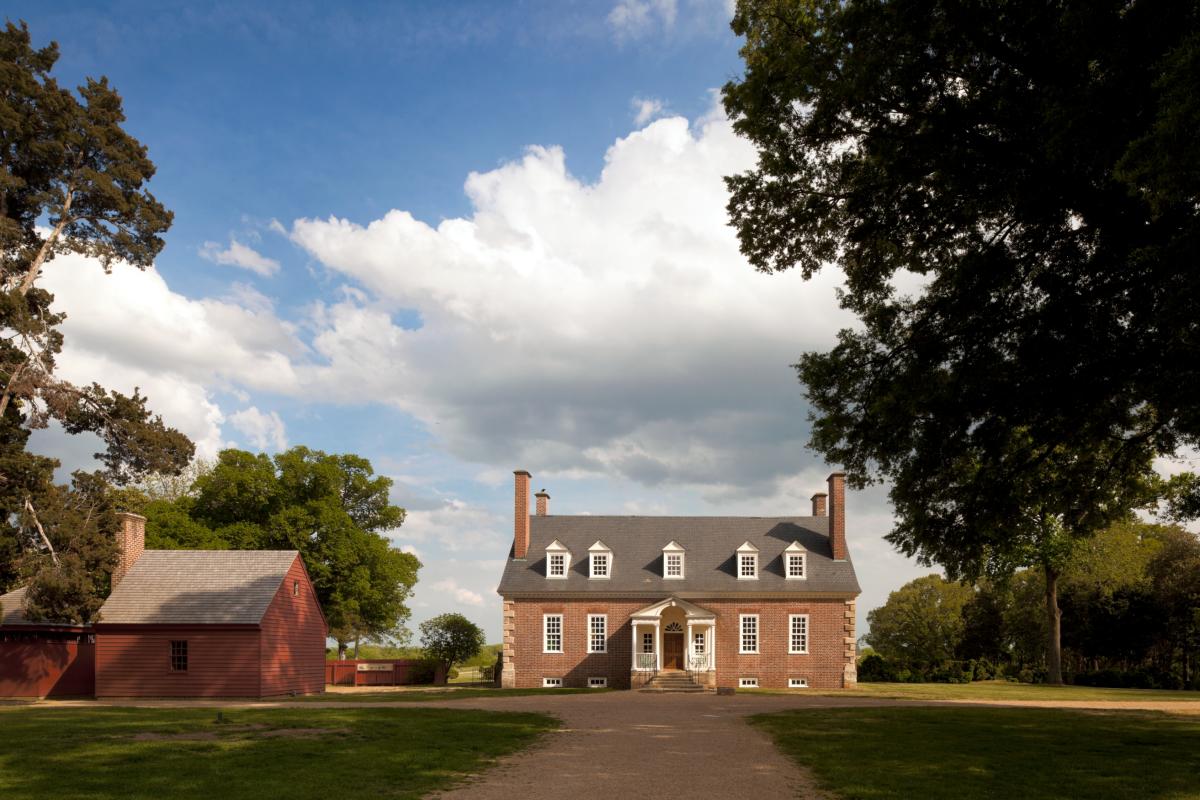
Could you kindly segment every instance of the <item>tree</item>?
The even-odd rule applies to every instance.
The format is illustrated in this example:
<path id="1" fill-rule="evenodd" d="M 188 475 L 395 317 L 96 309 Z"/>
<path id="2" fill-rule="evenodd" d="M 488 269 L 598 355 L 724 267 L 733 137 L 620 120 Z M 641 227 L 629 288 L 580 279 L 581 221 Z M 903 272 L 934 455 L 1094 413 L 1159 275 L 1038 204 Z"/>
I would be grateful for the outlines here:
<path id="1" fill-rule="evenodd" d="M 909 582 L 890 594 L 886 603 L 868 613 L 869 632 L 865 638 L 868 644 L 884 658 L 908 664 L 937 665 L 956 656 L 963 633 L 963 610 L 975 593 L 970 586 L 945 580 L 940 575 L 928 575 Z"/>
<path id="2" fill-rule="evenodd" d="M 89 80 L 75 93 L 59 87 L 50 73 L 58 57 L 57 45 L 34 49 L 26 25 L 8 22 L 0 33 L 0 252 L 0 524 L 1 582 L 30 581 L 29 613 L 54 613 L 53 596 L 62 599 L 61 612 L 71 618 L 86 617 L 107 588 L 96 583 L 94 571 L 107 558 L 96 552 L 75 551 L 72 547 L 92 547 L 77 531 L 57 530 L 58 520 L 78 522 L 75 511 L 98 508 L 98 480 L 122 485 L 153 471 L 172 473 L 186 465 L 194 450 L 190 440 L 147 409 L 147 399 L 136 390 L 130 397 L 95 384 L 80 387 L 55 376 L 56 358 L 62 348 L 64 311 L 53 307 L 53 296 L 36 283 L 58 254 L 72 252 L 94 257 L 108 271 L 118 261 L 144 270 L 163 247 L 162 233 L 170 226 L 171 215 L 144 187 L 155 171 L 144 146 L 124 131 L 121 98 L 105 79 Z M 53 486 L 55 462 L 27 451 L 29 429 L 45 427 L 54 420 L 69 434 L 92 432 L 103 441 L 102 472 L 87 478 L 77 476 L 72 488 Z M 100 517 L 81 512 L 89 531 Z"/>
<path id="3" fill-rule="evenodd" d="M 390 502 L 391 478 L 375 475 L 369 461 L 356 455 L 333 455 L 299 446 L 272 457 L 233 449 L 221 451 L 215 464 L 199 474 L 191 488 L 172 501 L 160 500 L 145 503 L 147 541 L 161 547 L 252 549 L 296 549 L 302 554 L 341 658 L 352 641 L 388 638 L 410 615 L 406 604 L 421 565 L 414 555 L 397 551 L 383 534 L 402 525 L 405 511 Z"/>
<path id="4" fill-rule="evenodd" d="M 461 614 L 453 613 L 445 613 L 420 624 L 422 646 L 430 657 L 446 665 L 448 671 L 455 663 L 463 662 L 476 656 L 487 642 L 483 630 L 471 622 Z"/>
<path id="5" fill-rule="evenodd" d="M 1200 272 L 1193 267 L 1200 240 L 1200 142 L 1186 132 L 1200 122 L 1200 21 L 1195 4 L 1051 4 L 1022 0 L 978 10 L 942 0 L 902 3 L 879 0 L 741 0 L 732 24 L 744 37 L 745 76 L 724 88 L 725 105 L 737 130 L 760 148 L 756 168 L 729 178 L 729 213 L 750 263 L 766 273 L 798 267 L 806 277 L 832 262 L 846 274 L 842 305 L 857 315 L 861 326 L 840 332 L 833 350 L 803 354 L 798 370 L 812 408 L 814 449 L 847 468 L 852 487 L 888 480 L 898 522 L 889 537 L 904 553 L 944 566 L 951 577 L 1001 576 L 1028 565 L 1043 571 L 1049 680 L 1060 681 L 1060 616 L 1056 583 L 1075 546 L 1153 498 L 1152 460 L 1200 440 L 1200 407 L 1190 394 L 1200 369 Z"/>

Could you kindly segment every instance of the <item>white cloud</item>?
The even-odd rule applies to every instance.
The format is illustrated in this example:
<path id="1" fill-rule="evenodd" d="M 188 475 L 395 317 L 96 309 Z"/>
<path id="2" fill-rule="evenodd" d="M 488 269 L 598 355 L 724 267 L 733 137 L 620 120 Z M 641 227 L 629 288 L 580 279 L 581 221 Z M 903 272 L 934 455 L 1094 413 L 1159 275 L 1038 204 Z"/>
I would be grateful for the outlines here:
<path id="1" fill-rule="evenodd" d="M 252 406 L 229 415 L 228 421 L 249 440 L 253 447 L 261 451 L 273 450 L 278 451 L 286 449 L 287 443 L 285 424 L 276 412 L 272 411 L 267 413 L 261 411 L 256 407 Z"/>
<path id="2" fill-rule="evenodd" d="M 484 600 L 481 594 L 461 586 L 452 578 L 447 578 L 432 584 L 432 590 L 449 595 L 458 604 L 480 607 L 484 607 Z"/>
<path id="3" fill-rule="evenodd" d="M 205 259 L 219 264 L 235 266 L 248 270 L 265 277 L 271 277 L 280 269 L 280 262 L 262 255 L 250 247 L 239 242 L 231 237 L 229 247 L 222 249 L 220 243 L 208 241 L 200 248 L 199 253 Z"/>
<path id="4" fill-rule="evenodd" d="M 660 27 L 669 30 L 674 26 L 678 11 L 677 0 L 620 0 L 610 12 L 607 18 L 609 24 L 618 39 L 639 38 Z"/>
<path id="5" fill-rule="evenodd" d="M 663 118 L 613 143 L 598 181 L 584 184 L 567 171 L 560 147 L 530 147 L 521 160 L 467 178 L 465 189 L 475 209 L 470 217 L 445 220 L 434 228 L 397 209 L 364 226 L 339 218 L 295 220 L 291 238 L 325 266 L 362 286 L 367 293 L 312 308 L 313 347 L 324 363 L 306 368 L 302 379 L 345 403 L 369 397 L 398 406 L 437 430 L 454 455 L 474 463 L 633 478 L 646 484 L 683 483 L 711 488 L 756 486 L 764 492 L 814 459 L 803 447 L 808 434 L 801 389 L 790 366 L 804 350 L 828 347 L 851 318 L 837 307 L 834 270 L 806 283 L 797 274 L 757 275 L 742 256 L 725 212 L 727 194 L 722 178 L 753 165 L 754 151 L 716 110 L 690 126 L 684 117 Z M 401 309 L 416 309 L 423 327 L 402 330 L 390 316 Z"/>
<path id="6" fill-rule="evenodd" d="M 663 112 L 664 108 L 664 104 L 660 100 L 653 98 L 634 98 L 631 102 L 634 112 L 634 121 L 635 125 L 641 126 L 660 116 Z"/>

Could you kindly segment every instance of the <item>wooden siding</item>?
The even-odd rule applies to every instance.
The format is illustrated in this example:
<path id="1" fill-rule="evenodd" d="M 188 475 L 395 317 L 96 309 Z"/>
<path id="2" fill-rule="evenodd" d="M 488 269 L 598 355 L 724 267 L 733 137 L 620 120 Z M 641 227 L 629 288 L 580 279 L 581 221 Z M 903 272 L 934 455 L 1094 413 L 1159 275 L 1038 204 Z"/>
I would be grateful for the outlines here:
<path id="1" fill-rule="evenodd" d="M 257 626 L 180 625 L 136 625 L 106 626 L 101 622 L 96 629 L 96 697 L 261 697 L 260 634 Z M 171 671 L 171 640 L 186 640 L 188 644 L 188 668 L 186 672 Z"/>
<path id="2" fill-rule="evenodd" d="M 27 698 L 82 696 L 89 697 L 93 695 L 95 670 L 95 645 L 89 642 L 86 634 L 52 633 L 42 636 L 35 633 L 24 631 L 7 636 L 0 632 L 0 697 Z"/>
<path id="3" fill-rule="evenodd" d="M 320 693 L 324 690 L 326 624 L 301 558 L 297 556 L 263 618 L 261 625 L 261 696 Z M 300 593 L 293 593 L 296 583 Z"/>

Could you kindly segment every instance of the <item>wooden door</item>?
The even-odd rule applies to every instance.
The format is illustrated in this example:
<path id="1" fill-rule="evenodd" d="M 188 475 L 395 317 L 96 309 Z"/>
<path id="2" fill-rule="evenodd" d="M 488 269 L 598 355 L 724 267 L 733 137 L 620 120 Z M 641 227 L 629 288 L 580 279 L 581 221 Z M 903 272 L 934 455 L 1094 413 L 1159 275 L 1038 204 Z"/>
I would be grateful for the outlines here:
<path id="1" fill-rule="evenodd" d="M 684 633 L 674 633 L 668 632 L 663 634 L 663 669 L 684 669 Z"/>

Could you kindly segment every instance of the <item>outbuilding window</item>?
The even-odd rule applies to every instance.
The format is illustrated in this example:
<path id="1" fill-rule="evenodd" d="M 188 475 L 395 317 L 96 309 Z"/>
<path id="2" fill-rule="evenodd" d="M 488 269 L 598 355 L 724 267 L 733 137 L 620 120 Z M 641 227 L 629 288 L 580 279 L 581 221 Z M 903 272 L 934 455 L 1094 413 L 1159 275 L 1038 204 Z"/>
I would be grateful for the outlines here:
<path id="1" fill-rule="evenodd" d="M 300 586 L 299 581 L 293 581 L 293 596 L 298 597 L 300 593 L 299 588 Z"/>
<path id="2" fill-rule="evenodd" d="M 171 670 L 174 672 L 186 672 L 188 669 L 188 644 L 187 640 L 170 640 L 170 656 Z"/>

